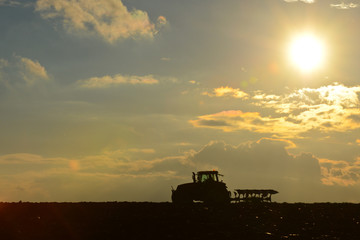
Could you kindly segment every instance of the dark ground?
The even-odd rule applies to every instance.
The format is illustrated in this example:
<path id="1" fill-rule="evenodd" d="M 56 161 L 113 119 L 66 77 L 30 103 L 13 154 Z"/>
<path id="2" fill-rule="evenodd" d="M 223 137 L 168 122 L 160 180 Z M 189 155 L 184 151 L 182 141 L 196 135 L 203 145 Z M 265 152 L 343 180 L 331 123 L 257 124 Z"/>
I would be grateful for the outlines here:
<path id="1" fill-rule="evenodd" d="M 300 239 L 360 239 L 360 204 L 340 203 L 316 203 L 312 204 L 296 203 L 292 204 L 282 203 L 274 203 L 252 204 L 248 203 L 234 204 L 227 206 L 206 206 L 202 204 L 195 204 L 188 206 L 178 206 L 171 203 L 123 202 L 109 202 L 105 203 L 0 203 L 0 239 L 63 239 L 67 240 L 78 239 L 182 239 L 186 240 L 197 239 Z"/>

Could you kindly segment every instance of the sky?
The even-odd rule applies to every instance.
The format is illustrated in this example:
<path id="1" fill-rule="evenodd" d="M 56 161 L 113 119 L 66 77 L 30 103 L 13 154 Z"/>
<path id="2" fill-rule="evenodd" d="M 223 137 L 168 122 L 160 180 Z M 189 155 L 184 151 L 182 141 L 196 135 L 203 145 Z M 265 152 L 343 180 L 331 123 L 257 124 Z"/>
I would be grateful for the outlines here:
<path id="1" fill-rule="evenodd" d="M 33 201 L 37 202 L 62 201 L 171 201 L 171 187 L 191 181 L 192 172 L 203 170 L 217 170 L 224 175 L 223 180 L 231 192 L 235 189 L 274 189 L 280 192 L 272 200 L 279 202 L 360 202 L 360 36 L 360 1 L 315 0 L 255 0 L 249 1 L 221 0 L 0 0 L 0 201 Z M 310 49 L 304 44 L 297 46 L 293 43 L 303 38 L 310 39 Z"/>

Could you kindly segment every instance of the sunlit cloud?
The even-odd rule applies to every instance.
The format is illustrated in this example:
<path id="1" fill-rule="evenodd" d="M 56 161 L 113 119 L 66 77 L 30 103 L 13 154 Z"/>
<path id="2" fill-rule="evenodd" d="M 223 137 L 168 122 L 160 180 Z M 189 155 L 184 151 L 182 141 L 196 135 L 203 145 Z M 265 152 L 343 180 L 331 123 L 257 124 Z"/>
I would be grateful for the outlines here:
<path id="1" fill-rule="evenodd" d="M 339 84 L 335 84 L 331 85 L 325 86 L 316 89 L 306 88 L 298 90 L 290 94 L 281 96 L 268 95 L 257 95 L 253 98 L 261 101 L 254 103 L 258 106 L 274 109 L 276 113 L 283 114 L 287 114 L 288 118 L 299 122 L 303 125 L 311 125 L 313 127 L 325 132 L 330 131 L 337 131 L 341 132 L 353 129 L 360 128 L 360 123 L 359 118 L 360 114 L 359 107 L 360 103 L 359 98 L 360 88 L 359 86 L 349 87 Z"/>
<path id="2" fill-rule="evenodd" d="M 352 163 L 345 161 L 338 161 L 326 159 L 318 159 L 321 167 L 321 171 L 323 176 L 322 180 L 323 184 L 328 185 L 334 185 L 347 186 L 354 185 L 360 183 L 360 163 L 359 159 Z"/>
<path id="3" fill-rule="evenodd" d="M 147 194 L 152 194 L 159 183 L 165 198 L 156 200 L 165 200 L 169 196 L 167 190 L 170 182 L 179 183 L 190 179 L 191 171 L 211 168 L 222 169 L 236 179 L 232 181 L 239 181 L 238 175 L 233 174 L 238 171 L 242 173 L 251 172 L 255 178 L 264 178 L 271 182 L 277 179 L 285 180 L 289 177 L 300 180 L 309 180 L 317 182 L 321 178 L 317 159 L 307 154 L 296 156 L 289 155 L 285 149 L 294 144 L 287 140 L 265 138 L 252 143 L 236 146 L 230 145 L 223 142 L 213 141 L 206 145 L 202 149 L 189 151 L 176 156 L 168 156 L 160 158 L 152 157 L 147 159 L 143 157 L 151 154 L 156 151 L 150 148 L 128 149 L 121 149 L 103 152 L 98 154 L 76 158 L 49 158 L 39 155 L 22 153 L 5 155 L 0 156 L 1 169 L 0 174 L 2 178 L 2 196 L 12 200 L 19 195 L 24 199 L 30 199 L 35 191 L 44 200 L 55 200 L 58 192 L 63 194 L 61 199 L 72 200 L 73 193 L 80 190 L 93 196 L 94 189 L 103 189 L 105 185 L 108 191 L 120 193 L 120 195 L 129 194 L 129 189 L 136 188 L 143 183 L 150 183 L 153 187 L 147 188 L 140 195 L 144 199 Z M 124 183 L 122 184 L 108 184 L 114 180 Z M 243 180 L 248 177 L 241 174 Z M 14 192 L 14 187 L 20 188 Z M 118 186 L 124 186 L 123 190 Z"/>
<path id="4" fill-rule="evenodd" d="M 151 75 L 143 76 L 126 76 L 118 74 L 114 76 L 93 77 L 88 79 L 87 79 L 79 81 L 78 83 L 81 87 L 88 88 L 105 88 L 112 87 L 117 85 L 128 84 L 136 85 L 141 84 L 150 85 L 159 83 L 160 82 Z"/>
<path id="5" fill-rule="evenodd" d="M 44 67 L 37 61 L 32 60 L 28 58 L 22 57 L 20 57 L 20 60 L 21 66 L 23 70 L 23 77 L 27 84 L 31 85 L 40 80 L 47 80 L 50 78 L 49 77 Z"/>
<path id="6" fill-rule="evenodd" d="M 0 80 L 8 87 L 19 86 L 23 86 L 25 85 L 30 86 L 41 83 L 49 82 L 50 78 L 44 66 L 41 65 L 38 60 L 33 60 L 28 58 L 15 55 L 13 59 L 9 60 L 4 59 L 0 59 Z"/>
<path id="7" fill-rule="evenodd" d="M 138 153 L 143 153 L 152 154 L 156 152 L 154 149 L 149 148 L 145 149 L 131 148 L 129 149 L 128 150 L 128 151 Z"/>
<path id="8" fill-rule="evenodd" d="M 307 88 L 298 90 L 286 95 L 276 95 L 257 92 L 252 98 L 256 106 L 263 108 L 268 108 L 274 111 L 273 115 L 265 115 L 259 112 L 244 112 L 240 110 L 227 111 L 199 116 L 197 119 L 189 121 L 193 126 L 198 127 L 220 129 L 224 131 L 230 131 L 245 130 L 260 133 L 269 133 L 284 137 L 300 137 L 302 133 L 316 130 L 322 132 L 345 132 L 351 130 L 360 128 L 360 111 L 359 107 L 360 103 L 359 99 L 360 87 L 349 87 L 339 84 L 334 84 L 315 89 Z"/>
<path id="9" fill-rule="evenodd" d="M 360 139 L 357 139 L 356 142 L 360 147 Z"/>
<path id="10" fill-rule="evenodd" d="M 162 26 L 167 24 L 167 19 L 163 16 L 159 16 L 157 20 L 157 24 L 158 26 Z"/>
<path id="11" fill-rule="evenodd" d="M 258 144 L 265 140 L 268 141 L 284 143 L 288 146 L 284 146 L 285 149 L 295 148 L 297 147 L 295 143 L 287 139 L 279 139 L 263 137 L 264 138 L 262 138 L 255 142 L 258 143 Z"/>
<path id="12" fill-rule="evenodd" d="M 248 94 L 241 90 L 237 88 L 234 88 L 226 86 L 225 87 L 221 86 L 223 87 L 215 88 L 214 88 L 212 92 L 203 92 L 203 95 L 206 95 L 210 97 L 230 97 L 247 99 L 248 98 Z"/>
<path id="13" fill-rule="evenodd" d="M 168 189 L 169 185 L 169 180 L 179 178 L 175 169 L 179 170 L 183 164 L 184 156 L 149 160 L 135 159 L 131 155 L 129 159 L 119 158 L 118 151 L 112 151 L 102 153 L 98 155 L 81 157 L 76 159 L 68 158 L 50 158 L 39 155 L 22 153 L 5 155 L 0 156 L 0 162 L 2 167 L 0 173 L 2 180 L 0 184 L 1 188 L 0 201 L 16 201 L 20 199 L 27 201 L 67 201 L 96 200 L 109 201 L 109 194 L 115 196 L 110 199 L 132 200 L 146 200 L 148 195 L 153 195 L 153 191 L 160 185 L 160 189 Z M 163 191 L 162 197 L 153 200 L 167 199 L 168 195 L 168 191 Z M 136 152 L 123 150 L 123 154 L 139 154 L 138 150 L 132 149 Z M 95 193 L 102 192 L 108 195 L 99 194 L 104 197 L 97 198 Z M 145 187 L 148 191 L 139 191 L 138 186 Z M 149 154 L 147 149 L 142 150 L 138 149 L 143 154 Z M 138 193 L 139 196 L 135 198 L 133 191 Z"/>
<path id="14" fill-rule="evenodd" d="M 76 33 L 81 32 L 98 34 L 106 40 L 111 43 L 119 39 L 123 39 L 131 37 L 147 37 L 151 38 L 158 32 L 159 28 L 167 23 L 165 16 L 159 16 L 156 24 L 152 23 L 149 18 L 147 12 L 135 9 L 129 11 L 122 1 L 90 0 L 38 0 L 36 3 L 36 11 L 40 13 L 43 18 L 48 19 L 61 19 L 65 29 L 71 32 Z"/>
<path id="15" fill-rule="evenodd" d="M 265 117 L 261 116 L 259 112 L 243 112 L 239 110 L 235 110 L 231 111 L 225 111 L 213 114 L 199 116 L 196 120 L 192 120 L 188 121 L 195 127 L 204 128 L 210 128 L 219 129 L 227 132 L 243 130 L 260 133 L 270 133 L 274 134 L 278 136 L 287 137 L 294 137 L 298 134 L 305 131 L 310 130 L 313 126 L 300 126 L 296 123 L 287 120 L 286 117 L 281 117 L 277 118 L 271 117 Z"/>
<path id="16" fill-rule="evenodd" d="M 239 182 L 242 186 L 259 187 L 286 187 L 287 192 L 281 192 L 281 196 L 287 196 L 295 200 L 293 194 L 306 195 L 308 202 L 315 190 L 310 187 L 323 185 L 351 186 L 360 182 L 360 159 L 354 163 L 324 159 L 320 159 L 310 153 L 302 153 L 295 155 L 289 153 L 288 149 L 297 147 L 294 142 L 286 139 L 276 138 L 262 138 L 257 141 L 242 143 L 236 146 L 220 141 L 212 141 L 197 150 L 192 149 L 177 156 L 169 156 L 158 158 L 154 154 L 156 149 L 148 148 L 119 149 L 104 151 L 95 155 L 90 155 L 77 158 L 50 158 L 35 154 L 21 153 L 4 155 L 0 156 L 1 169 L 0 169 L 2 193 L 1 200 L 14 201 L 19 195 L 24 200 L 30 200 L 34 197 L 34 193 L 44 201 L 63 200 L 69 201 L 80 200 L 94 200 L 94 192 L 104 189 L 106 194 L 113 193 L 119 197 L 128 195 L 130 189 L 136 189 L 144 183 L 148 183 L 151 188 L 146 187 L 139 196 L 139 200 L 147 200 L 146 196 L 153 194 L 157 186 L 163 196 L 153 200 L 160 201 L 168 200 L 169 194 L 167 190 L 171 184 L 178 184 L 191 180 L 191 172 L 196 170 L 213 169 L 219 170 L 227 176 L 226 183 L 239 188 Z M 87 198 L 74 198 L 74 193 L 78 191 L 88 194 Z M 135 201 L 134 196 L 130 195 L 129 200 Z M 179 145 L 188 146 L 187 142 Z M 294 193 L 291 189 L 296 189 Z M 105 198 L 101 200 L 110 200 Z"/>
<path id="17" fill-rule="evenodd" d="M 316 1 L 314 0 L 283 0 L 286 2 L 290 2 L 288 3 L 295 2 L 299 2 L 297 1 L 301 2 L 308 3 L 313 3 Z"/>
<path id="18" fill-rule="evenodd" d="M 342 2 L 338 4 L 330 4 L 331 7 L 339 9 L 344 10 L 356 8 L 360 5 L 353 3 L 346 3 Z"/>
<path id="19" fill-rule="evenodd" d="M 360 5 L 359 4 L 351 2 L 349 3 L 343 2 L 338 3 L 330 4 L 331 7 L 343 10 L 351 9 L 356 8 Z M 302 2 L 306 3 L 311 4 L 316 2 L 316 0 L 283 0 L 288 3 L 298 2 Z"/>
<path id="20" fill-rule="evenodd" d="M 0 163 L 3 164 L 19 164 L 23 163 L 40 164 L 46 164 L 52 162 L 50 163 L 56 164 L 62 161 L 61 160 L 60 158 L 52 158 L 46 159 L 39 155 L 26 153 L 16 153 L 18 154 L 13 154 L 1 155 L 0 158 Z"/>
<path id="21" fill-rule="evenodd" d="M 121 174 L 133 174 L 154 168 L 158 165 L 168 161 L 179 161 L 182 157 L 169 157 L 158 159 L 147 159 L 143 156 L 155 153 L 155 149 L 126 149 L 122 150 L 106 151 L 96 155 L 85 156 L 77 159 L 71 158 L 49 158 L 34 154 L 24 153 L 9 154 L 5 155 L 0 155 L 0 162 L 5 170 L 10 174 L 30 172 L 37 170 L 38 172 L 51 171 L 68 172 L 74 170 L 84 173 L 98 173 Z"/>

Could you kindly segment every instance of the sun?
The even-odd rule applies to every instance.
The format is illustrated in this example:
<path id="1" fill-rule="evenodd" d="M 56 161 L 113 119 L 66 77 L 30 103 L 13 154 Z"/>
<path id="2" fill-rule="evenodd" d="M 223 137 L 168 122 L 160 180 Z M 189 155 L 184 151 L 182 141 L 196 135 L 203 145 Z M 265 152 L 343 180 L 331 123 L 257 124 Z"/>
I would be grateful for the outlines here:
<path id="1" fill-rule="evenodd" d="M 294 37 L 289 46 L 289 50 L 288 51 L 290 59 L 292 63 L 296 67 L 301 71 L 305 73 L 311 72 L 319 68 L 323 65 L 325 58 L 325 46 L 323 42 L 315 36 L 309 33 L 298 35 Z"/>

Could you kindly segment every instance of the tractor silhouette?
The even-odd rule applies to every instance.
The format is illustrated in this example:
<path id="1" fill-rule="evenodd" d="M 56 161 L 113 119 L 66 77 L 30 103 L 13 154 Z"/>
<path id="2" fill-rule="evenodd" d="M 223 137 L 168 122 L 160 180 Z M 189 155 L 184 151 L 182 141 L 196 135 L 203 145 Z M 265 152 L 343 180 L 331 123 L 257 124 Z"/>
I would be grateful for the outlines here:
<path id="1" fill-rule="evenodd" d="M 177 186 L 176 190 L 172 189 L 172 202 L 181 204 L 192 203 L 195 201 L 201 201 L 205 203 L 212 204 L 223 204 L 230 203 L 231 197 L 230 199 L 231 192 L 227 190 L 227 187 L 225 183 L 219 180 L 219 177 L 224 175 L 219 174 L 218 171 L 200 171 L 195 174 L 193 171 L 193 182 L 189 183 L 182 184 Z"/>
<path id="2" fill-rule="evenodd" d="M 193 182 L 178 185 L 176 189 L 172 189 L 172 193 L 171 197 L 173 203 L 178 204 L 187 204 L 195 202 L 193 201 L 202 202 L 208 204 L 221 204 L 247 202 L 257 203 L 264 202 L 271 202 L 273 193 L 277 195 L 278 191 L 271 189 L 235 189 L 233 199 L 231 196 L 231 192 L 227 190 L 226 184 L 218 178 L 224 176 L 215 171 L 200 171 L 195 174 L 194 171 L 192 176 Z"/>

